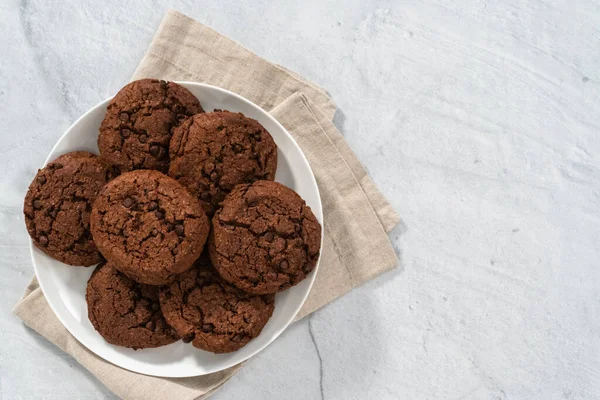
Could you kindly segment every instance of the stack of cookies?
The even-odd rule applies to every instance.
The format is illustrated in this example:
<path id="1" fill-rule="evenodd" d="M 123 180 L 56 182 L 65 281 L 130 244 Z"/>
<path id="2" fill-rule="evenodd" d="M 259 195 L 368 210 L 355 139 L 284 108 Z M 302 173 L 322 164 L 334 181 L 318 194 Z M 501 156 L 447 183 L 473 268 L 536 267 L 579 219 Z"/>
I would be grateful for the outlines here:
<path id="1" fill-rule="evenodd" d="M 241 114 L 218 110 L 204 112 L 197 98 L 185 88 L 173 82 L 145 79 L 128 84 L 110 102 L 98 136 L 99 156 L 88 152 L 72 152 L 59 157 L 37 173 L 25 198 L 24 213 L 28 231 L 35 245 L 49 256 L 64 263 L 77 266 L 97 266 L 87 284 L 88 317 L 95 328 L 110 344 L 138 349 L 163 346 L 181 340 L 198 348 L 216 353 L 235 352 L 257 336 L 272 315 L 275 305 L 275 294 L 299 283 L 314 269 L 320 252 L 321 227 L 310 209 L 296 192 L 274 181 L 277 165 L 277 147 L 268 131 L 258 122 Z"/>

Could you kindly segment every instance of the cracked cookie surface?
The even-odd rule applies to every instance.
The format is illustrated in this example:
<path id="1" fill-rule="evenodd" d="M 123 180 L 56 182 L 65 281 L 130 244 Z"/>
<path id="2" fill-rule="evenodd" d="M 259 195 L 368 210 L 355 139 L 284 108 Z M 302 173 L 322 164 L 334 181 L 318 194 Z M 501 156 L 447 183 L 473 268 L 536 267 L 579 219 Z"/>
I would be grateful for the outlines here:
<path id="1" fill-rule="evenodd" d="M 160 288 L 160 304 L 165 318 L 186 343 L 191 342 L 195 347 L 215 353 L 225 353 L 235 351 L 246 345 L 249 341 L 259 335 L 273 313 L 274 307 L 274 295 L 256 295 L 245 292 L 223 281 L 212 267 L 207 255 L 203 255 L 191 269 L 181 274 L 175 282 Z"/>
<path id="2" fill-rule="evenodd" d="M 161 285 L 171 282 L 180 273 L 188 269 L 200 255 L 205 244 L 210 227 L 209 222 L 197 199 L 176 181 L 157 171 L 149 170 L 138 170 L 123 174 L 106 185 L 99 194 L 91 212 L 91 232 L 98 248 L 107 260 L 114 262 L 116 268 L 138 282 L 153 285 Z"/>
<path id="3" fill-rule="evenodd" d="M 259 180 L 274 180 L 277 164 L 277 147 L 271 136 L 259 122 L 242 114 L 225 111 L 217 111 L 195 115 L 174 130 L 170 146 L 170 162 L 169 175 L 185 186 L 193 194 L 198 197 L 207 215 L 213 215 L 219 204 L 237 184 L 250 183 Z"/>
<path id="4" fill-rule="evenodd" d="M 309 207 L 299 195 L 289 188 L 277 182 L 258 181 L 252 184 L 237 186 L 224 200 L 212 221 L 213 228 L 208 245 L 211 261 L 222 278 L 241 289 L 256 294 L 273 293 L 284 290 L 299 283 L 314 269 L 319 256 L 321 240 L 321 226 Z"/>
<path id="5" fill-rule="evenodd" d="M 36 246 L 52 258 L 71 265 L 88 266 L 99 263 L 102 258 L 90 234 L 90 213 L 94 200 L 104 185 L 119 173 L 118 169 L 105 163 L 97 156 L 88 152 L 79 151 L 65 154 L 57 158 L 39 171 L 30 185 L 24 201 L 24 214 L 28 232 Z"/>
<path id="6" fill-rule="evenodd" d="M 111 344 L 137 349 L 157 347 L 175 342 L 180 339 L 175 330 L 167 324 L 160 309 L 158 287 L 137 283 L 118 271 L 111 263 L 102 263 L 96 269 L 88 281 L 86 293 L 86 300 L 88 307 L 88 318 L 96 330 Z"/>
<path id="7" fill-rule="evenodd" d="M 101 156 L 111 163 L 120 167 L 122 171 L 128 171 L 136 169 L 155 169 L 166 173 L 169 165 L 169 144 L 173 128 L 179 125 L 187 118 L 192 115 L 203 112 L 198 99 L 184 87 L 173 82 L 160 81 L 155 79 L 143 79 L 130 83 L 121 89 L 108 105 L 106 113 L 101 125 L 98 140 L 98 145 Z"/>

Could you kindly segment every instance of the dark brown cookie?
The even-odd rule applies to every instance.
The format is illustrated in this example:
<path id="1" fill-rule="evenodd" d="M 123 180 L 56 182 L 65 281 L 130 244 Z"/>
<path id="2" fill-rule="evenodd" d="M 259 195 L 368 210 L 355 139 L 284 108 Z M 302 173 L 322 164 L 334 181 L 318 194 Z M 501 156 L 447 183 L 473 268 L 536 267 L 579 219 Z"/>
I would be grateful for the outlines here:
<path id="1" fill-rule="evenodd" d="M 258 181 L 252 184 L 238 186 L 222 201 L 222 208 L 217 211 L 212 221 L 213 230 L 208 245 L 212 262 L 222 278 L 243 290 L 257 294 L 273 293 L 284 290 L 300 282 L 313 270 L 319 257 L 321 238 L 321 227 L 310 208 L 298 194 L 280 183 L 268 181 Z"/>
<path id="2" fill-rule="evenodd" d="M 202 256 L 193 268 L 181 274 L 174 283 L 161 287 L 160 292 L 161 308 L 166 320 L 175 329 L 185 342 L 191 342 L 195 347 L 215 353 L 225 353 L 235 351 L 246 345 L 250 340 L 258 336 L 273 313 L 274 307 L 274 295 L 255 295 L 247 293 L 223 281 L 213 269 L 207 256 Z"/>
<path id="3" fill-rule="evenodd" d="M 186 121 L 174 131 L 170 146 L 171 163 L 168 174 L 188 188 L 190 192 L 199 198 L 207 215 L 212 215 L 222 200 L 237 184 L 253 182 L 257 180 L 274 180 L 277 164 L 277 147 L 271 136 L 259 122 L 242 114 L 225 111 L 218 111 L 209 113 L 199 114 Z"/>
<path id="4" fill-rule="evenodd" d="M 106 259 L 114 263 L 116 268 L 138 282 L 147 284 L 160 285 L 171 282 L 178 274 L 188 269 L 201 254 L 210 228 L 209 222 L 197 199 L 176 181 L 157 171 L 149 170 L 139 170 L 126 173 L 110 182 L 98 195 L 91 214 L 91 232 L 98 248 Z"/>
<path id="5" fill-rule="evenodd" d="M 102 263 L 96 269 L 88 281 L 86 295 L 89 319 L 97 331 L 111 344 L 137 349 L 158 347 L 175 342 L 180 339 L 175 331 L 167 324 L 160 309 L 158 287 L 137 283 L 121 273 L 109 263 Z"/>
<path id="6" fill-rule="evenodd" d="M 119 172 L 116 167 L 111 167 L 94 154 L 80 151 L 68 153 L 58 158 L 39 171 L 30 185 L 24 201 L 24 212 L 27 229 L 35 245 L 52 258 L 71 265 L 88 266 L 101 262 L 101 257 L 91 237 L 89 223 L 89 218 L 92 205 L 101 188 Z"/>
<path id="7" fill-rule="evenodd" d="M 155 169 L 167 173 L 169 162 L 168 151 L 172 128 L 177 126 L 190 116 L 203 111 L 197 98 L 185 88 L 173 82 L 160 81 L 155 79 L 144 79 L 132 82 L 121 89 L 108 105 L 105 117 L 100 127 L 98 142 L 101 156 L 111 163 L 120 167 L 123 172 L 136 169 Z"/>

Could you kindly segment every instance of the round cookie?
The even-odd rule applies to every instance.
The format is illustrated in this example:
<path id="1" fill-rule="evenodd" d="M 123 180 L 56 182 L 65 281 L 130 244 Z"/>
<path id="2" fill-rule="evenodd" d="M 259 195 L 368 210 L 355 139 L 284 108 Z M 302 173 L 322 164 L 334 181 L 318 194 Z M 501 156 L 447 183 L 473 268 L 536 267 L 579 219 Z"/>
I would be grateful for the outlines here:
<path id="1" fill-rule="evenodd" d="M 91 232 L 100 252 L 122 272 L 138 282 L 153 285 L 160 285 L 168 283 L 175 279 L 178 274 L 190 268 L 195 260 L 200 256 L 210 229 L 209 221 L 196 198 L 176 181 L 157 171 L 149 170 L 138 170 L 123 174 L 106 185 L 98 196 L 91 213 Z"/>
<path id="2" fill-rule="evenodd" d="M 116 167 L 111 167 L 94 154 L 80 151 L 68 153 L 59 157 L 40 170 L 30 185 L 24 201 L 24 214 L 28 232 L 37 247 L 52 258 L 71 265 L 88 266 L 99 263 L 102 259 L 90 233 L 89 218 L 92 205 L 101 188 L 119 172 Z"/>
<path id="3" fill-rule="evenodd" d="M 250 340 L 258 336 L 273 313 L 274 307 L 274 295 L 254 295 L 243 291 L 223 281 L 213 269 L 207 257 L 202 256 L 193 268 L 181 274 L 175 282 L 160 288 L 160 300 L 161 308 L 166 320 L 178 333 L 186 343 L 191 342 L 195 347 L 215 353 L 224 353 L 236 351 L 247 344 Z"/>
<path id="4" fill-rule="evenodd" d="M 225 199 L 221 204 L 221 208 L 216 212 L 212 221 L 213 228 L 208 246 L 212 263 L 222 278 L 241 289 L 256 294 L 273 293 L 284 290 L 300 282 L 314 269 L 319 256 L 321 240 L 321 227 L 310 208 L 298 194 L 280 183 L 268 181 L 258 181 L 252 184 L 237 186 Z"/>
<path id="5" fill-rule="evenodd" d="M 277 147 L 271 136 L 259 122 L 242 114 L 225 111 L 218 111 L 196 115 L 174 130 L 170 146 L 170 162 L 169 175 L 177 180 L 199 199 L 208 215 L 212 215 L 226 195 L 238 184 L 251 183 L 257 180 L 274 180 L 277 164 Z"/>
<path id="6" fill-rule="evenodd" d="M 98 145 L 101 156 L 111 163 L 120 167 L 122 171 L 128 171 L 136 169 L 155 169 L 167 173 L 169 162 L 168 148 L 172 129 L 190 116 L 203 111 L 197 98 L 185 88 L 173 82 L 160 81 L 155 79 L 143 79 L 130 83 L 121 89 L 108 105 L 106 113 L 99 130 Z"/>
<path id="7" fill-rule="evenodd" d="M 158 287 L 154 286 L 139 284 L 121 273 L 109 263 L 102 263 L 96 269 L 88 281 L 86 293 L 86 300 L 88 307 L 88 317 L 96 330 L 111 344 L 137 349 L 158 347 L 176 342 L 179 338 L 175 330 L 167 324 L 160 309 Z"/>

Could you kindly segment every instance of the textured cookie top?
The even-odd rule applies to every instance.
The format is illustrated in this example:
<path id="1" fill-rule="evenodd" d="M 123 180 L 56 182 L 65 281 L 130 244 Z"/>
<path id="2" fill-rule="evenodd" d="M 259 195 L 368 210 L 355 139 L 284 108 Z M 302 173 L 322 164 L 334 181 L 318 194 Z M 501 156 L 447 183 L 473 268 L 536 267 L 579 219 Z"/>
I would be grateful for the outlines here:
<path id="1" fill-rule="evenodd" d="M 237 184 L 253 182 L 257 180 L 274 180 L 277 164 L 277 148 L 271 136 L 259 122 L 242 114 L 225 111 L 219 111 L 195 115 L 174 131 L 170 146 L 171 165 L 168 174 L 188 188 L 190 192 L 199 198 L 206 213 L 212 215 L 222 200 Z"/>
<path id="2" fill-rule="evenodd" d="M 159 285 L 169 283 L 180 273 L 190 268 L 195 260 L 200 256 L 210 228 L 208 220 L 198 201 L 182 186 L 172 179 L 157 171 L 147 170 L 139 170 L 126 173 L 111 181 L 99 194 L 93 208 L 91 218 L 91 231 L 97 246 L 106 259 L 113 262 L 119 270 L 140 283 Z"/>
<path id="3" fill-rule="evenodd" d="M 225 282 L 219 277 L 210 264 L 207 257 L 202 257 L 193 268 L 181 274 L 174 283 L 161 287 L 160 292 L 160 300 L 162 311 L 170 325 L 177 330 L 185 342 L 191 342 L 195 347 L 216 353 L 223 353 L 235 351 L 246 345 L 253 338 L 258 336 L 274 311 L 274 295 L 255 295 L 244 292 Z"/>
<path id="4" fill-rule="evenodd" d="M 267 181 L 258 181 L 249 185 L 239 185 L 227 196 L 212 220 L 213 232 L 209 241 L 210 256 L 214 266 L 223 278 L 237 287 L 249 292 L 259 294 L 273 293 L 284 290 L 300 282 L 314 269 L 319 256 L 321 237 L 321 227 L 311 210 L 297 193 L 280 183 Z"/>
<path id="5" fill-rule="evenodd" d="M 136 169 L 155 169 L 167 173 L 169 162 L 168 148 L 172 129 L 190 116 L 203 111 L 197 98 L 185 88 L 173 82 L 160 81 L 155 79 L 143 79 L 132 82 L 121 89 L 108 105 L 105 117 L 100 127 L 98 142 L 101 156 L 111 163 L 119 166 L 123 172 Z"/>
<path id="6" fill-rule="evenodd" d="M 97 267 L 87 284 L 86 299 L 88 307 L 88 317 L 97 331 L 111 344 L 137 349 L 163 346 L 179 340 L 177 333 L 166 322 L 159 307 L 158 287 L 147 285 L 139 284 L 122 274 L 109 263 L 103 263 Z"/>
<path id="7" fill-rule="evenodd" d="M 27 229 L 35 245 L 51 257 L 57 260 L 71 265 L 86 266 L 94 265 L 101 261 L 101 256 L 92 239 L 89 220 L 92 205 L 101 188 L 111 179 L 119 173 L 118 169 L 111 167 L 94 154 L 87 152 L 71 152 L 59 157 L 39 171 L 30 185 L 24 201 L 24 212 Z"/>

